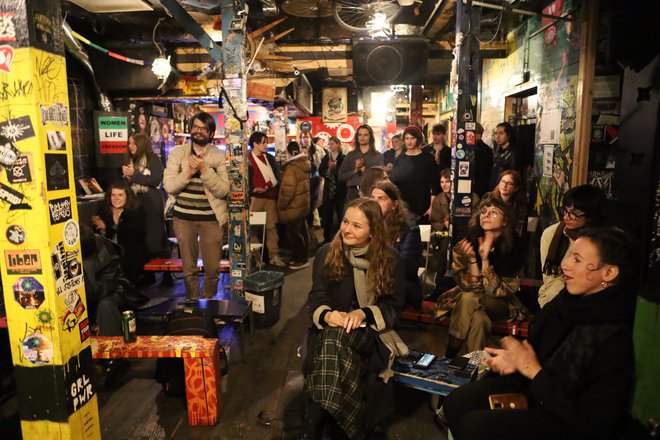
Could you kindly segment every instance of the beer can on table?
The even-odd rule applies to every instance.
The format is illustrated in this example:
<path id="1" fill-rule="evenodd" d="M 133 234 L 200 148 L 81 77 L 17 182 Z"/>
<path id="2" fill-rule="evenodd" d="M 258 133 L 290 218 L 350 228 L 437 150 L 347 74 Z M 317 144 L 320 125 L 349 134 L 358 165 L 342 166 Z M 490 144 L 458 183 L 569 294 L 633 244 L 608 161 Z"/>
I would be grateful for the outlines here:
<path id="1" fill-rule="evenodd" d="M 123 333 L 124 341 L 128 343 L 136 341 L 136 320 L 135 313 L 129 310 L 122 313 L 122 329 Z"/>

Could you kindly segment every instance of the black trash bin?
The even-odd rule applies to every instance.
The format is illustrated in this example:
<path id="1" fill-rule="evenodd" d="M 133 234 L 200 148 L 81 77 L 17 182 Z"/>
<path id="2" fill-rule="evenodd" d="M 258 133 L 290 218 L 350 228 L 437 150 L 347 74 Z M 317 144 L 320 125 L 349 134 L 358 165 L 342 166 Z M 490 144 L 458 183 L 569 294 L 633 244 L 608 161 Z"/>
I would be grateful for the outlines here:
<path id="1" fill-rule="evenodd" d="M 252 318 L 255 327 L 260 328 L 269 327 L 277 323 L 280 318 L 282 290 L 284 279 L 284 273 L 273 271 L 259 271 L 247 276 L 244 282 L 245 298 L 252 301 Z"/>

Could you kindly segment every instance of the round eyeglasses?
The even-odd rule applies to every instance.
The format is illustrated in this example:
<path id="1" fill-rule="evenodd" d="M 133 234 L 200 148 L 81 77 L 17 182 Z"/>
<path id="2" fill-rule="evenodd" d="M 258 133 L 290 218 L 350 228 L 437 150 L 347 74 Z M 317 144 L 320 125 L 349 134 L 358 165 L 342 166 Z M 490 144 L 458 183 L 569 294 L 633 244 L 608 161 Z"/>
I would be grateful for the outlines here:
<path id="1" fill-rule="evenodd" d="M 560 207 L 560 213 L 562 217 L 566 216 L 567 217 L 571 220 L 578 220 L 576 219 L 587 217 L 586 213 L 579 214 L 574 211 L 575 210 L 570 210 L 566 207 L 562 207 L 561 209 Z"/>

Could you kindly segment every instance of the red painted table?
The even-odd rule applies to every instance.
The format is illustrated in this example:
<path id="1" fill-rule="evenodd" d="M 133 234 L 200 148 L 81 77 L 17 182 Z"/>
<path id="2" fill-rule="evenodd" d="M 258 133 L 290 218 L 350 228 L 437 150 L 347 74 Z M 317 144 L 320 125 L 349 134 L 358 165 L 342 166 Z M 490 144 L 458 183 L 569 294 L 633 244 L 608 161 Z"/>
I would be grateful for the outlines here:
<path id="1" fill-rule="evenodd" d="M 107 336 L 92 336 L 92 351 L 94 359 L 137 358 L 159 358 L 168 357 L 183 358 L 185 371 L 186 396 L 188 413 L 188 423 L 193 426 L 200 425 L 215 425 L 218 421 L 221 412 L 220 369 L 219 344 L 217 339 L 205 338 L 197 336 L 138 336 L 135 343 L 124 343 L 123 337 Z"/>

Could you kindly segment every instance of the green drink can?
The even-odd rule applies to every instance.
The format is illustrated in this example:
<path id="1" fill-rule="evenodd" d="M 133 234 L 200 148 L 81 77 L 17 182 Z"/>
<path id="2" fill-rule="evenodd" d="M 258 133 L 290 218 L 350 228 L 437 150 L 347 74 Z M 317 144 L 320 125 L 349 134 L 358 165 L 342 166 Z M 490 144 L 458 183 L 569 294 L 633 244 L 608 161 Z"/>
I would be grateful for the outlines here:
<path id="1" fill-rule="evenodd" d="M 129 310 L 122 313 L 122 327 L 124 342 L 129 343 L 136 341 L 136 320 L 135 313 Z"/>

